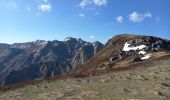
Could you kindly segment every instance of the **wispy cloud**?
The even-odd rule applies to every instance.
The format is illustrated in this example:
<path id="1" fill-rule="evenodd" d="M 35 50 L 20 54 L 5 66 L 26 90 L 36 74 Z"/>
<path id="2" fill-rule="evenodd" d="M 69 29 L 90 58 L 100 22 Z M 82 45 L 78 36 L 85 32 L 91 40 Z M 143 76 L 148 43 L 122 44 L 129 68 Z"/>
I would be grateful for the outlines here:
<path id="1" fill-rule="evenodd" d="M 96 12 L 93 14 L 97 15 L 101 15 L 103 13 L 99 12 Z"/>
<path id="2" fill-rule="evenodd" d="M 28 6 L 26 9 L 28 10 L 26 11 L 31 11 L 31 7 Z"/>
<path id="3" fill-rule="evenodd" d="M 38 7 L 40 11 L 41 10 L 43 12 L 50 12 L 52 10 L 52 6 L 49 4 L 42 4 Z"/>
<path id="4" fill-rule="evenodd" d="M 147 12 L 143 14 L 141 12 L 141 14 L 137 12 L 133 12 L 128 16 L 130 21 L 135 22 L 140 22 L 144 20 L 146 18 L 151 18 L 152 16 L 153 15 L 149 12 Z"/>
<path id="5" fill-rule="evenodd" d="M 120 23 L 124 22 L 123 21 L 123 17 L 122 16 L 118 16 L 117 18 L 116 16 L 116 21 Z"/>
<path id="6" fill-rule="evenodd" d="M 85 14 L 81 13 L 78 15 L 81 17 L 85 17 Z"/>
<path id="7" fill-rule="evenodd" d="M 88 0 L 82 0 L 79 5 L 82 9 L 83 8 L 87 5 L 92 3 Z"/>
<path id="8" fill-rule="evenodd" d="M 149 12 L 145 12 L 147 13 L 144 13 L 144 17 L 146 17 L 151 18 L 152 16 L 153 15 Z"/>
<path id="9" fill-rule="evenodd" d="M 98 6 L 102 6 L 107 4 L 107 0 L 93 0 L 94 4 Z"/>
<path id="10" fill-rule="evenodd" d="M 79 5 L 82 9 L 83 8 L 89 5 L 103 6 L 105 6 L 107 4 L 107 0 L 82 0 Z"/>
<path id="11" fill-rule="evenodd" d="M 89 36 L 90 39 L 94 39 L 96 37 L 94 36 Z"/>

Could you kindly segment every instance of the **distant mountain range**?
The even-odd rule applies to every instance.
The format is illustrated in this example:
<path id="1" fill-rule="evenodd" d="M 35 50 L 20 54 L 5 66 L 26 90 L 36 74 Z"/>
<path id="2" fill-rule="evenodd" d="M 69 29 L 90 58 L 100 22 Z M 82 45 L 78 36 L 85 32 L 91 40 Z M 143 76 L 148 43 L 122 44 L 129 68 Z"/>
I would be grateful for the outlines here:
<path id="1" fill-rule="evenodd" d="M 9 44 L 0 44 L 0 84 L 3 85 L 7 85 L 11 84 L 24 82 L 34 80 L 42 79 L 51 77 L 67 75 L 68 72 L 75 69 L 76 67 L 90 59 L 90 58 L 102 49 L 104 45 L 101 43 L 97 41 L 92 43 L 84 41 L 83 40 L 70 37 L 68 37 L 63 41 L 56 41 L 58 40 L 50 41 L 38 40 L 34 42 L 21 43 Z"/>
<path id="2" fill-rule="evenodd" d="M 53 78 L 57 76 L 72 77 L 84 77 L 88 76 L 99 75 L 103 73 L 106 73 L 118 70 L 125 70 L 130 69 L 134 67 L 140 67 L 139 64 L 143 64 L 144 67 L 146 61 L 151 61 L 160 58 L 164 56 L 170 55 L 170 41 L 168 40 L 152 36 L 148 36 L 127 34 L 122 34 L 113 37 L 104 45 L 97 41 L 92 43 L 84 41 L 83 40 L 70 37 L 67 38 L 63 41 L 56 41 L 58 40 L 50 41 L 38 40 L 34 42 L 20 43 L 10 44 L 12 45 L 6 44 L 0 44 L 0 83 L 3 87 L 3 85 L 8 85 L 17 83 L 21 83 L 34 80 L 39 80 L 47 78 Z"/>

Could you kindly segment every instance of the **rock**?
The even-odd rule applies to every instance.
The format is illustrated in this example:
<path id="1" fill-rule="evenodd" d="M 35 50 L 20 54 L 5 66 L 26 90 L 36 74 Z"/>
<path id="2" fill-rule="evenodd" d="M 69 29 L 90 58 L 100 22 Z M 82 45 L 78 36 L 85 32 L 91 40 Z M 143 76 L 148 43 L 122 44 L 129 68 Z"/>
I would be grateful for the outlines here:
<path id="1" fill-rule="evenodd" d="M 107 79 L 101 79 L 100 82 L 104 83 L 110 81 Z"/>
<path id="2" fill-rule="evenodd" d="M 158 95 L 163 96 L 165 95 L 160 91 L 158 91 Z"/>
<path id="3" fill-rule="evenodd" d="M 98 92 L 92 91 L 84 91 L 86 92 L 82 92 L 80 95 L 84 97 L 88 97 L 93 98 L 99 97 L 97 96 Z"/>
<path id="4" fill-rule="evenodd" d="M 129 80 L 132 80 L 132 78 L 130 77 L 125 77 Z"/>
<path id="5" fill-rule="evenodd" d="M 75 80 L 78 82 L 82 82 L 83 81 L 79 78 Z"/>
<path id="6" fill-rule="evenodd" d="M 103 65 L 106 66 L 110 64 L 110 62 L 104 62 Z"/>
<path id="7" fill-rule="evenodd" d="M 123 88 L 123 91 L 125 92 L 129 92 L 131 91 L 126 88 Z"/>
<path id="8" fill-rule="evenodd" d="M 133 58 L 133 62 L 138 62 L 142 61 L 140 56 L 137 56 Z"/>
<path id="9" fill-rule="evenodd" d="M 166 83 L 161 83 L 162 86 L 170 87 L 170 84 Z"/>
<path id="10" fill-rule="evenodd" d="M 149 79 L 142 75 L 141 74 L 142 80 L 149 80 Z"/>
<path id="11" fill-rule="evenodd" d="M 118 55 L 115 55 L 110 58 L 109 59 L 110 62 L 112 62 L 120 58 L 119 57 Z"/>

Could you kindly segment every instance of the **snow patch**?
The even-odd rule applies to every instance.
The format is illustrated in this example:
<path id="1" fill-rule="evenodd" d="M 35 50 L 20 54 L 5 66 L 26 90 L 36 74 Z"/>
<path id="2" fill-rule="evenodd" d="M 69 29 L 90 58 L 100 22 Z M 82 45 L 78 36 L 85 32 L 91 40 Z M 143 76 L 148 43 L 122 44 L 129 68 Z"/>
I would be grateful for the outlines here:
<path id="1" fill-rule="evenodd" d="M 66 41 L 68 41 L 72 39 L 72 37 L 67 37 L 63 40 Z"/>
<path id="2" fill-rule="evenodd" d="M 132 44 L 130 44 L 126 42 L 124 45 L 123 51 L 128 51 L 132 50 L 136 51 L 137 50 L 141 50 L 147 47 L 146 45 L 142 45 L 135 47 L 128 47 Z"/>
<path id="3" fill-rule="evenodd" d="M 151 56 L 151 54 L 149 54 L 145 55 L 145 56 L 141 58 L 141 60 L 145 60 L 150 58 Z"/>
<path id="4" fill-rule="evenodd" d="M 146 45 L 142 45 L 134 47 L 130 47 L 131 43 L 130 45 L 127 41 L 124 45 L 123 51 L 127 51 L 134 50 L 132 51 L 140 50 L 142 50 L 138 52 L 138 54 L 142 54 L 144 57 L 139 58 L 142 60 L 146 60 L 150 58 L 151 56 L 151 54 L 146 54 L 146 52 L 141 49 L 143 49 L 147 47 Z"/>
<path id="5" fill-rule="evenodd" d="M 37 45 L 43 45 L 47 44 L 47 41 L 45 41 L 37 43 Z"/>
<path id="6" fill-rule="evenodd" d="M 147 53 L 145 51 L 141 51 L 137 54 L 142 54 L 143 55 Z"/>
<path id="7" fill-rule="evenodd" d="M 64 39 L 64 41 L 69 41 L 70 39 L 71 38 L 68 38 Z"/>
<path id="8" fill-rule="evenodd" d="M 34 44 L 39 45 L 44 45 L 48 43 L 48 41 L 44 40 L 37 40 L 33 42 Z"/>
<path id="9" fill-rule="evenodd" d="M 77 60 L 75 60 L 74 63 L 75 65 L 77 62 Z"/>

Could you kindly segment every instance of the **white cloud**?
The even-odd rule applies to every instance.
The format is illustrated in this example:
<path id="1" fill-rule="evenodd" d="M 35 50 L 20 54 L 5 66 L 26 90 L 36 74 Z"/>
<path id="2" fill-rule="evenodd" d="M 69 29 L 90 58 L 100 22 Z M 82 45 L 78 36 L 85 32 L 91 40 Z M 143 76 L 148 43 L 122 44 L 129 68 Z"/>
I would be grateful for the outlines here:
<path id="1" fill-rule="evenodd" d="M 92 3 L 91 2 L 90 0 L 82 0 L 79 5 L 82 9 L 83 8 L 87 5 Z"/>
<path id="2" fill-rule="evenodd" d="M 85 14 L 81 13 L 78 15 L 81 17 L 85 17 Z"/>
<path id="3" fill-rule="evenodd" d="M 143 15 L 140 14 L 136 12 L 134 12 L 129 15 L 129 20 L 133 22 L 141 22 L 143 19 L 144 21 L 144 19 Z"/>
<path id="4" fill-rule="evenodd" d="M 93 0 L 94 4 L 96 4 L 98 6 L 106 5 L 107 4 L 107 0 Z"/>
<path id="5" fill-rule="evenodd" d="M 89 36 L 89 38 L 94 39 L 96 37 L 94 36 Z"/>
<path id="6" fill-rule="evenodd" d="M 52 10 L 52 6 L 49 4 L 42 4 L 39 6 L 39 10 L 41 10 L 43 12 L 50 12 Z"/>
<path id="7" fill-rule="evenodd" d="M 79 5 L 82 9 L 83 8 L 87 6 L 92 4 L 98 6 L 105 6 L 107 4 L 107 0 L 82 0 Z"/>
<path id="8" fill-rule="evenodd" d="M 123 22 L 123 17 L 122 16 L 118 16 L 117 18 L 116 16 L 116 21 L 120 23 Z"/>
<path id="9" fill-rule="evenodd" d="M 144 17 L 147 17 L 151 18 L 152 16 L 153 15 L 149 12 L 146 12 L 144 15 Z"/>
<path id="10" fill-rule="evenodd" d="M 29 7 L 27 7 L 27 11 L 30 11 L 32 9 Z"/>
<path id="11" fill-rule="evenodd" d="M 130 21 L 135 22 L 140 22 L 144 20 L 146 18 L 151 18 L 152 16 L 153 15 L 149 12 L 147 12 L 143 14 L 137 13 L 139 12 L 134 12 L 132 13 L 128 16 Z"/>

